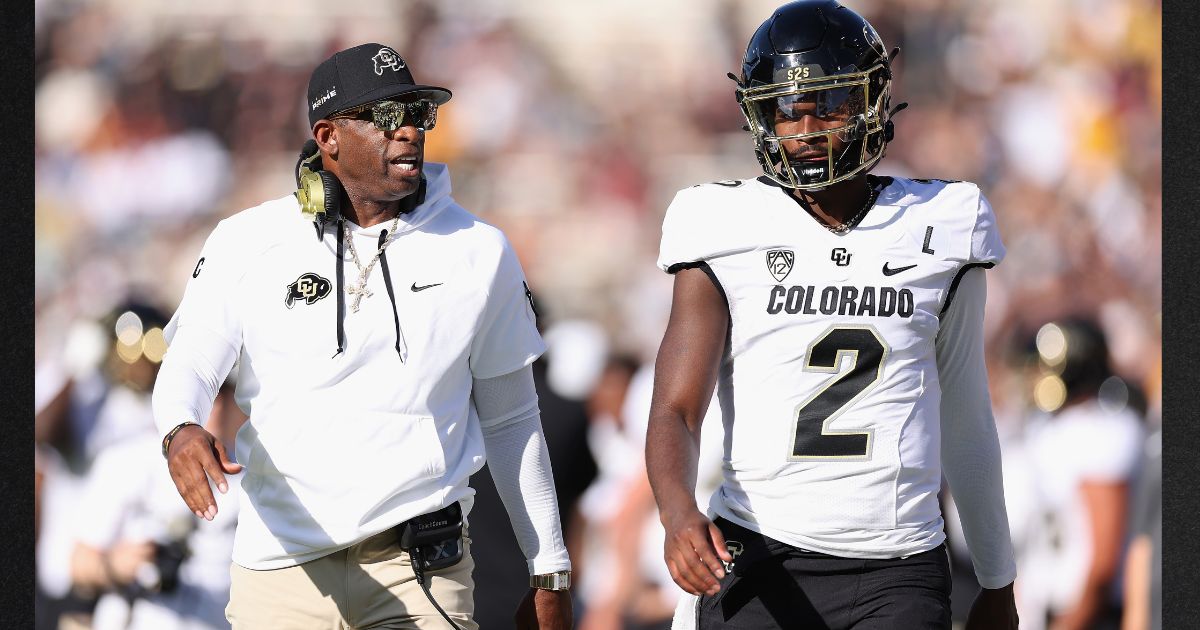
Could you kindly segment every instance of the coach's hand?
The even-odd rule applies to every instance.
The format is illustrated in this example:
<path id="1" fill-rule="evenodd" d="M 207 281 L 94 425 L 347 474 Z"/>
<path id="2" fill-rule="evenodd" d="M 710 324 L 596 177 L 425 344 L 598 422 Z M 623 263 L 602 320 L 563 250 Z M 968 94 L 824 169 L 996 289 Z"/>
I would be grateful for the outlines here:
<path id="1" fill-rule="evenodd" d="M 1013 583 L 997 589 L 982 589 L 975 599 L 968 615 L 965 630 L 1016 630 L 1018 626 L 1018 615 L 1016 610 Z"/>
<path id="2" fill-rule="evenodd" d="M 210 488 L 210 477 L 222 494 L 229 490 L 224 474 L 236 474 L 242 470 L 242 466 L 228 459 L 224 445 L 200 425 L 191 425 L 179 430 L 171 441 L 167 455 L 170 474 L 181 497 L 196 516 L 211 521 L 217 514 L 216 502 Z"/>
<path id="3" fill-rule="evenodd" d="M 570 630 L 573 626 L 572 600 L 569 591 L 555 591 L 531 588 L 518 607 L 514 620 L 518 630 Z"/>
<path id="4" fill-rule="evenodd" d="M 721 561 L 732 562 L 733 558 L 728 552 L 723 535 L 717 526 L 693 505 L 678 512 L 662 513 L 662 520 L 666 534 L 665 547 L 665 560 L 674 581 L 684 590 L 694 595 L 715 595 L 720 589 L 718 581 L 726 575 Z"/>

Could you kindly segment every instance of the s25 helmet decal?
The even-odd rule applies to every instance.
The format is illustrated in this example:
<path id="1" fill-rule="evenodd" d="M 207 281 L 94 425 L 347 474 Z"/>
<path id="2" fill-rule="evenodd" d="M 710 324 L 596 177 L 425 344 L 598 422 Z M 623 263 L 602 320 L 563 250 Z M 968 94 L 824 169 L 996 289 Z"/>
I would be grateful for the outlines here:
<path id="1" fill-rule="evenodd" d="M 766 177 L 787 188 L 817 190 L 867 172 L 883 157 L 887 142 L 893 138 L 891 115 L 908 106 L 904 103 L 889 111 L 892 73 L 889 65 L 899 49 L 888 54 L 878 33 L 863 17 L 834 0 L 799 0 L 780 7 L 753 33 L 744 56 L 741 77 L 730 75 L 737 83 L 736 96 L 754 142 L 754 150 Z"/>

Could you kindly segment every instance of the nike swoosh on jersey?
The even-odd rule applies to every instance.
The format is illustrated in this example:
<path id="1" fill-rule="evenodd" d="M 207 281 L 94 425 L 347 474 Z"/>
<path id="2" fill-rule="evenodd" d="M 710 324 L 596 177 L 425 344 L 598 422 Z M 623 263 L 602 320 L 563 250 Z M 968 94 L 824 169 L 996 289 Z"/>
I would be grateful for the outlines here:
<path id="1" fill-rule="evenodd" d="M 421 286 L 417 286 L 415 281 L 410 288 L 412 292 L 417 292 L 443 284 L 444 283 L 437 283 L 426 285 Z"/>
<path id="2" fill-rule="evenodd" d="M 886 261 L 883 265 L 882 271 L 883 275 L 887 276 L 891 276 L 916 267 L 916 264 L 895 268 L 889 268 L 888 264 Z"/>

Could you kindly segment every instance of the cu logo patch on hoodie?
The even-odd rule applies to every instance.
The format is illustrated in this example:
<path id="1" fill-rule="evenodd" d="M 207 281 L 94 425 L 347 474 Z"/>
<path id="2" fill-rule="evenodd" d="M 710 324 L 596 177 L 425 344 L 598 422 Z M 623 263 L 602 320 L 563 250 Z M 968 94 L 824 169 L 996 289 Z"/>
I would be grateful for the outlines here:
<path id="1" fill-rule="evenodd" d="M 310 305 L 327 296 L 331 290 L 331 285 L 330 281 L 314 273 L 305 273 L 294 282 L 289 285 L 285 303 L 290 310 L 297 301 L 303 300 L 306 304 Z"/>

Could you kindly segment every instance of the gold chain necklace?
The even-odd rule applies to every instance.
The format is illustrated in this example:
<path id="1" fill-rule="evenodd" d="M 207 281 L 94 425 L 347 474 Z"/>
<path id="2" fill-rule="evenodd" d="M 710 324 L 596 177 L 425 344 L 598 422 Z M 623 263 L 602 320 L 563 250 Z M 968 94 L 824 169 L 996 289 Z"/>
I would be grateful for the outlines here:
<path id="1" fill-rule="evenodd" d="M 858 223 L 873 205 L 880 191 L 877 185 L 869 184 L 870 186 L 866 200 L 864 205 L 859 212 L 847 221 L 843 222 L 836 226 L 824 225 L 828 230 L 836 234 L 845 234 L 858 224 Z"/>

